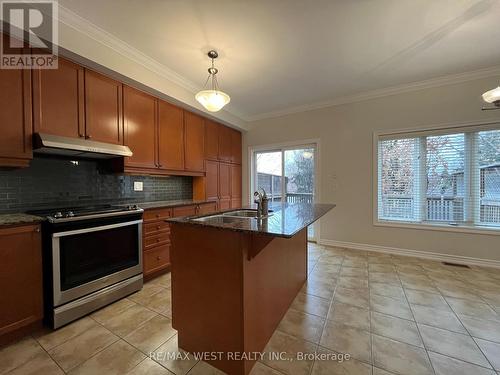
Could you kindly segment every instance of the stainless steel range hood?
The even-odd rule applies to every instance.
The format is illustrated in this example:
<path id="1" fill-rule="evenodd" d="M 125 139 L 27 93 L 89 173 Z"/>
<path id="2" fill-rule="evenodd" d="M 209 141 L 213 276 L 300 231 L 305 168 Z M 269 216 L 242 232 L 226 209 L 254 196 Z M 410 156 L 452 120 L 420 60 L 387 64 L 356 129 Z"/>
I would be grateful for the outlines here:
<path id="1" fill-rule="evenodd" d="M 34 136 L 33 149 L 35 153 L 43 154 L 58 155 L 79 158 L 106 159 L 121 157 L 132 156 L 133 154 L 127 146 L 97 142 L 84 139 L 63 137 L 40 133 L 36 133 Z"/>

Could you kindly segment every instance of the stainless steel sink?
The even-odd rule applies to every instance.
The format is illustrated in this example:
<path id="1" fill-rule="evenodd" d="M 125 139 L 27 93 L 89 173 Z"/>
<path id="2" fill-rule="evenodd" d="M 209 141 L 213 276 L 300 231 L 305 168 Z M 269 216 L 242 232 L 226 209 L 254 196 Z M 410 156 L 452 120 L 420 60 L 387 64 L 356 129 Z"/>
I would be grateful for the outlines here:
<path id="1" fill-rule="evenodd" d="M 218 215 L 213 215 L 196 218 L 191 219 L 192 221 L 205 222 L 213 224 L 233 224 L 238 222 L 239 221 L 247 219 L 252 219 L 252 217 L 241 217 L 227 216 L 220 214 L 216 214 Z"/>
<path id="2" fill-rule="evenodd" d="M 238 210 L 226 212 L 225 211 L 222 215 L 226 216 L 237 217 L 252 218 L 256 218 L 258 217 L 257 212 L 257 210 L 251 209 L 244 209 L 242 210 Z M 266 217 L 271 215 L 273 210 L 269 210 L 268 215 L 266 215 Z"/>
<path id="3" fill-rule="evenodd" d="M 210 215 L 191 219 L 192 221 L 205 222 L 213 224 L 233 224 L 239 221 L 244 220 L 242 221 L 258 219 L 257 210 L 249 209 L 241 209 L 239 210 L 225 212 L 221 214 Z M 268 217 L 273 214 L 271 209 L 268 214 L 264 218 Z"/>

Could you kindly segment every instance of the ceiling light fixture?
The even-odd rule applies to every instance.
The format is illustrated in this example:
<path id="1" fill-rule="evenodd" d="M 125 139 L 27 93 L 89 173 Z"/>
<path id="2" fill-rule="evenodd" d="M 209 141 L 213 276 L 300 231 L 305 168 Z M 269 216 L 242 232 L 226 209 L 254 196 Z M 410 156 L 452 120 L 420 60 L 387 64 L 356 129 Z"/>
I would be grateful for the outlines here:
<path id="1" fill-rule="evenodd" d="M 211 60 L 211 66 L 212 67 L 208 68 L 209 75 L 205 83 L 204 88 L 206 87 L 208 82 L 211 80 L 211 89 L 199 91 L 195 96 L 196 100 L 206 109 L 211 112 L 216 112 L 220 110 L 227 104 L 230 102 L 230 97 L 225 93 L 219 90 L 218 85 L 216 74 L 218 73 L 218 69 L 214 67 L 214 59 L 218 58 L 218 53 L 214 50 L 210 50 L 207 55 Z"/>
<path id="2" fill-rule="evenodd" d="M 496 88 L 488 91 L 483 94 L 482 97 L 485 102 L 495 105 L 492 107 L 484 107 L 481 109 L 485 110 L 489 110 L 500 109 L 500 86 Z"/>

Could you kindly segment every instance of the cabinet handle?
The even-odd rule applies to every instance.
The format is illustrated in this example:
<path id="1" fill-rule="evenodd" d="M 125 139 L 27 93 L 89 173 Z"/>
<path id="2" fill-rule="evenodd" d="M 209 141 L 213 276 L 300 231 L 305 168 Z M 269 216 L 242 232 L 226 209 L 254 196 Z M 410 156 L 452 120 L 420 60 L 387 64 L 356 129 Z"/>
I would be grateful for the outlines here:
<path id="1" fill-rule="evenodd" d="M 157 230 L 160 230 L 161 228 L 162 227 L 158 225 L 157 228 Z"/>
<path id="2" fill-rule="evenodd" d="M 158 261 L 161 260 L 161 256 L 157 256 L 157 259 Z"/>
<path id="3" fill-rule="evenodd" d="M 86 139 L 91 139 L 92 137 L 89 133 L 86 137 Z"/>
<path id="4" fill-rule="evenodd" d="M 79 132 L 79 137 L 82 138 L 84 138 L 84 134 L 80 133 Z"/>
<path id="5" fill-rule="evenodd" d="M 158 167 L 161 168 L 164 166 L 162 164 L 158 164 Z"/>
<path id="6" fill-rule="evenodd" d="M 35 232 L 40 233 L 41 232 L 40 228 L 35 228 Z"/>

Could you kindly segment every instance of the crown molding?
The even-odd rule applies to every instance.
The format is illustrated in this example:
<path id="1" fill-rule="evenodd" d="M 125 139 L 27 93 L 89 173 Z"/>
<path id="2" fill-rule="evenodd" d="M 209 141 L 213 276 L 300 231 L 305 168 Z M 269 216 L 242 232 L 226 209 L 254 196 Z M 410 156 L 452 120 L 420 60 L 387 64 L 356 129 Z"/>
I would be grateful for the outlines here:
<path id="1" fill-rule="evenodd" d="M 244 121 L 253 122 L 266 119 L 281 117 L 292 114 L 326 108 L 346 104 L 354 103 L 383 97 L 405 93 L 443 86 L 461 83 L 474 80 L 495 76 L 500 76 L 500 65 L 488 68 L 438 77 L 426 80 L 379 89 L 371 90 L 352 95 L 336 98 L 332 100 L 325 101 L 304 105 L 286 108 L 281 110 L 268 112 L 253 116 L 244 117 Z"/>
<path id="2" fill-rule="evenodd" d="M 67 8 L 59 4 L 59 21 L 65 25 L 86 36 L 98 43 L 106 46 L 121 55 L 160 76 L 178 85 L 194 95 L 196 93 L 202 89 L 202 87 L 180 75 L 165 65 L 145 54 L 136 48 L 84 18 Z M 224 111 L 234 116 L 240 120 L 245 121 L 243 116 L 238 110 L 234 109 L 229 110 L 225 107 Z"/>
<path id="3" fill-rule="evenodd" d="M 459 83 L 493 76 L 500 75 L 500 65 L 489 68 L 439 77 L 427 80 L 367 91 L 352 95 L 340 97 L 326 101 L 286 108 L 281 110 L 267 112 L 255 115 L 246 115 L 235 109 L 223 110 L 246 122 L 253 122 L 261 120 L 280 117 L 292 114 L 352 103 L 430 88 Z M 104 45 L 132 61 L 187 90 L 194 95 L 202 87 L 185 78 L 168 67 L 140 51 L 134 47 L 65 7 L 59 4 L 59 21 L 65 25 L 85 35 L 100 44 Z"/>
<path id="4" fill-rule="evenodd" d="M 106 46 L 118 53 L 137 63 L 151 71 L 173 82 L 194 94 L 201 89 L 193 82 L 186 79 L 169 68 L 156 60 L 143 53 L 137 49 L 91 22 L 63 6 L 59 4 L 59 21 L 69 27 L 83 34 L 97 42 Z"/>

